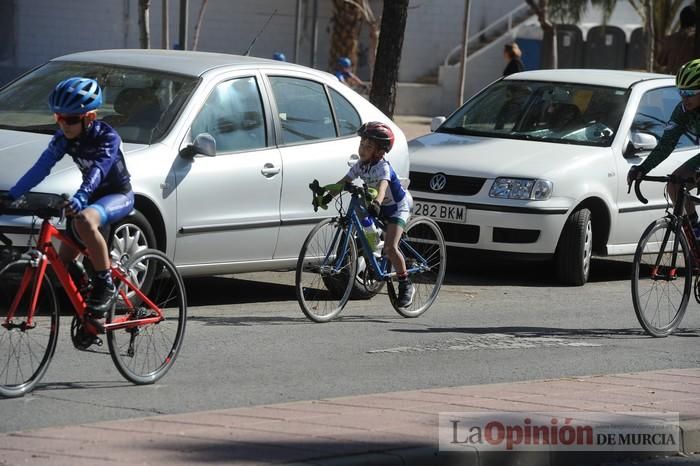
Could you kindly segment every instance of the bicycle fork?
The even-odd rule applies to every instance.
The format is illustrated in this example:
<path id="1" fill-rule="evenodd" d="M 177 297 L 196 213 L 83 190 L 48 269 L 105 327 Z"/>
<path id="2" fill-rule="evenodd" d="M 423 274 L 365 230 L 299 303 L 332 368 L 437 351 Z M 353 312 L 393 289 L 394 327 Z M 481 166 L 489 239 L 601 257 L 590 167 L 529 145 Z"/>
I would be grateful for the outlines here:
<path id="1" fill-rule="evenodd" d="M 2 326 L 9 330 L 17 328 L 23 331 L 35 328 L 34 316 L 36 311 L 41 285 L 43 281 L 46 270 L 47 264 L 46 256 L 37 250 L 33 250 L 29 252 L 30 258 L 28 265 L 24 268 L 23 275 L 17 292 L 12 302 L 6 318 Z M 15 323 L 13 320 L 21 301 L 27 291 L 31 286 L 31 291 L 28 310 L 27 311 L 27 318 L 20 323 Z"/>
<path id="2" fill-rule="evenodd" d="M 683 223 L 678 224 L 679 220 L 675 219 L 673 222 L 673 228 L 666 229 L 663 240 L 659 249 L 655 264 L 651 271 L 651 279 L 658 280 L 672 281 L 677 279 L 677 258 L 680 239 L 679 234 L 685 234 L 688 238 L 687 231 L 688 226 Z M 661 262 L 667 246 L 671 232 L 674 233 L 673 245 L 672 249 L 671 262 L 670 266 L 666 267 L 662 266 Z M 690 266 L 690 264 L 685 265 Z"/>

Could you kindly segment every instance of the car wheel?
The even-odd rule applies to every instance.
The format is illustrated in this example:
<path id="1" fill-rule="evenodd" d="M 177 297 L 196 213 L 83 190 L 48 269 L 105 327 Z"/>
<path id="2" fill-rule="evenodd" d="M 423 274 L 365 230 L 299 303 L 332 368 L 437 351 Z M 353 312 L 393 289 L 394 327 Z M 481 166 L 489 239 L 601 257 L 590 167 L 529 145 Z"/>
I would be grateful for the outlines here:
<path id="1" fill-rule="evenodd" d="M 555 263 L 557 271 L 557 275 L 561 282 L 567 285 L 578 286 L 584 285 L 587 281 L 589 276 L 593 246 L 592 224 L 591 211 L 586 208 L 580 208 L 573 212 L 566 222 L 559 241 L 555 258 Z"/>
<path id="2" fill-rule="evenodd" d="M 144 215 L 136 209 L 133 213 L 113 225 L 111 231 L 109 247 L 110 254 L 112 261 L 121 261 L 123 263 L 140 251 L 144 249 L 151 248 L 156 249 L 156 240 L 154 232 L 150 224 Z"/>

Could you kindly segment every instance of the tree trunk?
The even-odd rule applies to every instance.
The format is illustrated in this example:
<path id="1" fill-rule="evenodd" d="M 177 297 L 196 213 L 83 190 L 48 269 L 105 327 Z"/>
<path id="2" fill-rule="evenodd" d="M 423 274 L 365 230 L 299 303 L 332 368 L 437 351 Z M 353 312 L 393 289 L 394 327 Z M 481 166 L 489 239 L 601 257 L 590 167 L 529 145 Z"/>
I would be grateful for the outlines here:
<path id="1" fill-rule="evenodd" d="M 647 32 L 647 71 L 652 72 L 654 71 L 655 59 L 655 39 L 656 37 L 654 25 L 654 9 L 653 0 L 645 0 L 644 7 L 645 5 L 645 20 Z"/>
<path id="2" fill-rule="evenodd" d="M 700 31 L 700 0 L 695 0 L 696 19 L 696 23 L 695 30 L 696 31 L 695 35 L 694 56 L 700 57 L 700 34 L 697 32 Z"/>
<path id="3" fill-rule="evenodd" d="M 169 44 L 170 40 L 169 35 L 169 0 L 162 0 L 162 19 L 161 23 L 162 29 L 162 48 L 167 50 L 170 46 Z"/>
<path id="4" fill-rule="evenodd" d="M 396 87 L 408 10 L 409 0 L 384 0 L 378 48 L 370 96 L 370 101 L 389 117 L 393 117 L 396 95 Z"/>
<path id="5" fill-rule="evenodd" d="M 195 25 L 193 41 L 192 50 L 197 50 L 199 39 L 202 24 L 205 10 L 207 6 L 208 0 L 203 0 L 200 8 L 196 25 Z"/>
<path id="6" fill-rule="evenodd" d="M 333 0 L 332 29 L 329 64 L 329 70 L 335 69 L 337 61 L 341 57 L 348 57 L 353 62 L 353 70 L 357 64 L 357 56 L 359 35 L 362 23 L 362 12 L 356 3 L 345 0 Z"/>
<path id="7" fill-rule="evenodd" d="M 150 25 L 149 14 L 150 0 L 139 0 L 139 29 L 140 33 L 139 37 L 140 43 L 140 47 L 144 49 L 150 49 Z"/>

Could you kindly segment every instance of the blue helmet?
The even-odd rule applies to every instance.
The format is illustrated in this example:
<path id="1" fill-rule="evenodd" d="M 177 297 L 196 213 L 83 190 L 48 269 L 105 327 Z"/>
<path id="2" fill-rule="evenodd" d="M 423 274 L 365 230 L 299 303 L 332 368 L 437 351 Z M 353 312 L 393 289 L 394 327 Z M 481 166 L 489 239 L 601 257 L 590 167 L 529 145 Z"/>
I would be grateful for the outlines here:
<path id="1" fill-rule="evenodd" d="M 342 57 L 338 59 L 338 64 L 340 67 L 347 68 L 352 66 L 352 61 L 347 57 Z"/>
<path id="2" fill-rule="evenodd" d="M 54 113 L 77 114 L 82 114 L 96 109 L 100 107 L 102 103 L 102 92 L 97 82 L 93 79 L 80 77 L 73 77 L 62 81 L 56 86 L 49 97 L 49 106 Z"/>
<path id="3" fill-rule="evenodd" d="M 284 62 L 286 61 L 286 57 L 284 53 L 280 52 L 275 52 L 273 55 L 273 59 L 278 61 L 282 61 Z"/>

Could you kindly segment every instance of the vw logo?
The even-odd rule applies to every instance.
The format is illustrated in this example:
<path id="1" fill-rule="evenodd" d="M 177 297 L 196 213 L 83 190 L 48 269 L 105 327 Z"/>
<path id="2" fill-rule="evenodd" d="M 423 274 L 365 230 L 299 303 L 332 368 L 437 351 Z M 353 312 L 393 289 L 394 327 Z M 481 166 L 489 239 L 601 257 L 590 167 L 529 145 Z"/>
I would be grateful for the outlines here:
<path id="1" fill-rule="evenodd" d="M 447 179 L 445 175 L 441 173 L 438 173 L 431 178 L 429 182 L 430 188 L 434 191 L 440 191 L 444 189 L 447 183 Z"/>

